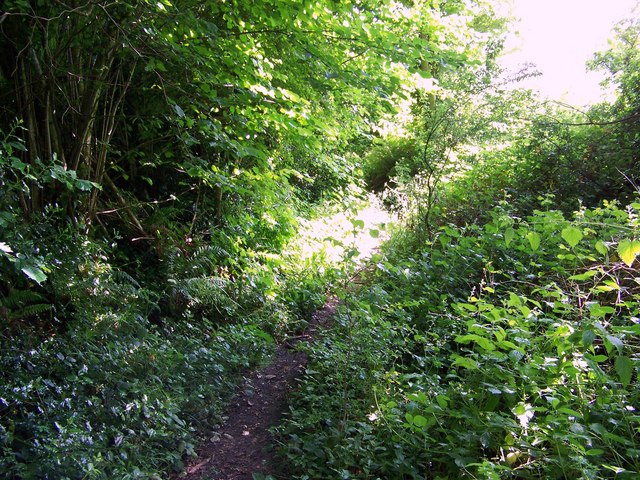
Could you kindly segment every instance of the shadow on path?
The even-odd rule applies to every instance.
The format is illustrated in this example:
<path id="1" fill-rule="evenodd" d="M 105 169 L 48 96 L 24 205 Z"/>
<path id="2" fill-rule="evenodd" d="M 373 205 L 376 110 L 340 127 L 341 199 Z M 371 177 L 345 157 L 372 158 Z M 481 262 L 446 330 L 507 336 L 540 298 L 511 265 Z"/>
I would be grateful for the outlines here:
<path id="1" fill-rule="evenodd" d="M 268 429 L 279 424 L 280 420 L 288 405 L 287 398 L 289 393 L 295 386 L 296 380 L 304 373 L 307 363 L 307 354 L 294 350 L 295 345 L 301 342 L 313 342 L 318 331 L 328 326 L 335 315 L 337 300 L 329 300 L 322 308 L 314 313 L 308 327 L 302 335 L 289 342 L 279 346 L 271 364 L 261 370 L 249 373 L 232 400 L 225 415 L 227 419 L 211 442 L 198 449 L 198 458 L 193 461 L 179 478 L 189 480 L 252 480 L 254 473 L 268 475 L 280 470 L 276 464 L 271 435 Z"/>

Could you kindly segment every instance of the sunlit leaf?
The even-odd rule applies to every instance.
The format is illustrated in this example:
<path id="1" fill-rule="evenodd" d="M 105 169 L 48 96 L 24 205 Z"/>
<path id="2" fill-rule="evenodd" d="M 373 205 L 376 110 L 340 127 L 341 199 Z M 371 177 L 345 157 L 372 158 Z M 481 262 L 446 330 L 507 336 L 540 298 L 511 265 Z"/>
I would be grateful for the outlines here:
<path id="1" fill-rule="evenodd" d="M 426 417 L 425 417 L 421 415 L 415 415 L 413 418 L 413 424 L 417 427 L 418 427 L 422 428 L 426 426 L 428 422 Z"/>
<path id="2" fill-rule="evenodd" d="M 512 228 L 508 228 L 505 232 L 504 237 L 505 243 L 507 247 L 509 247 L 516 235 L 515 230 Z"/>
<path id="3" fill-rule="evenodd" d="M 498 347 L 502 349 L 511 351 L 512 350 L 517 350 L 518 347 L 514 343 L 507 340 L 502 340 L 497 343 Z"/>
<path id="4" fill-rule="evenodd" d="M 569 277 L 569 280 L 573 280 L 582 281 L 590 279 L 598 273 L 596 270 L 589 270 L 585 272 L 582 272 L 584 273 L 574 275 Z"/>
<path id="5" fill-rule="evenodd" d="M 595 247 L 596 251 L 602 255 L 606 255 L 608 253 L 608 249 L 604 243 L 605 242 L 599 241 L 596 242 Z"/>
<path id="6" fill-rule="evenodd" d="M 618 245 L 617 250 L 618 254 L 624 263 L 631 267 L 637 255 L 640 254 L 640 241 L 636 240 L 630 240 L 626 239 L 620 241 Z"/>
<path id="7" fill-rule="evenodd" d="M 468 335 L 460 336 L 454 340 L 459 343 L 467 344 L 472 342 L 475 343 L 485 350 L 492 351 L 496 349 L 496 345 L 490 340 L 486 338 L 479 335 L 473 334 Z"/>
<path id="8" fill-rule="evenodd" d="M 595 456 L 602 455 L 604 452 L 604 450 L 600 449 L 590 449 L 585 452 L 587 456 Z"/>
<path id="9" fill-rule="evenodd" d="M 186 116 L 184 111 L 183 110 L 179 105 L 175 104 L 174 106 L 174 110 L 175 110 L 178 116 L 182 118 Z"/>
<path id="10" fill-rule="evenodd" d="M 527 233 L 527 238 L 533 251 L 537 251 L 540 245 L 541 241 L 541 236 L 536 232 L 531 232 Z"/>
<path id="11" fill-rule="evenodd" d="M 572 226 L 570 226 L 563 229 L 561 233 L 562 237 L 571 247 L 575 247 L 580 242 L 583 237 L 581 230 Z"/>
<path id="12" fill-rule="evenodd" d="M 350 219 L 351 223 L 355 230 L 364 228 L 365 224 L 366 223 L 362 220 L 358 219 Z"/>
<path id="13" fill-rule="evenodd" d="M 39 268 L 34 266 L 25 266 L 21 268 L 22 272 L 30 278 L 39 284 L 42 284 L 47 278 L 46 274 Z"/>
<path id="14" fill-rule="evenodd" d="M 453 365 L 462 367 L 467 369 L 474 370 L 480 368 L 477 362 L 471 358 L 458 355 L 451 355 L 454 360 Z"/>
<path id="15" fill-rule="evenodd" d="M 611 314 L 615 313 L 615 308 L 608 306 L 603 306 L 597 303 L 593 303 L 589 308 L 591 316 L 595 318 L 599 318 Z"/>
<path id="16" fill-rule="evenodd" d="M 607 335 L 606 338 L 607 342 L 611 345 L 617 349 L 618 353 L 622 353 L 624 346 L 624 345 L 621 339 L 613 335 Z M 612 353 L 611 349 L 607 348 L 607 349 L 610 355 Z"/>

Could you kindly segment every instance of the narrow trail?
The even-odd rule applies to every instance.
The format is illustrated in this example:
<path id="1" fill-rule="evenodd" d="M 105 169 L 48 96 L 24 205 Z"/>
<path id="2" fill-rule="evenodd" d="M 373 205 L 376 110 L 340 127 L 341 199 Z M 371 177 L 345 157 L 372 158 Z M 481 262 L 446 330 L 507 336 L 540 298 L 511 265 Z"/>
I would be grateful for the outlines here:
<path id="1" fill-rule="evenodd" d="M 226 420 L 214 438 L 198 450 L 198 455 L 179 478 L 183 480 L 253 480 L 253 474 L 272 475 L 283 470 L 277 464 L 270 428 L 279 424 L 283 413 L 287 410 L 289 393 L 295 388 L 297 380 L 304 374 L 308 361 L 306 354 L 295 349 L 300 342 L 313 342 L 321 330 L 327 328 L 335 315 L 338 302 L 333 298 L 312 315 L 309 325 L 303 335 L 278 347 L 271 364 L 260 370 L 249 373 L 233 398 L 225 414 Z M 357 217 L 352 218 L 343 212 L 313 221 L 305 226 L 314 234 L 306 236 L 308 254 L 323 249 L 331 260 L 338 262 L 345 254 L 350 245 L 358 247 L 358 257 L 356 262 L 362 264 L 376 251 L 379 245 L 387 236 L 385 228 L 393 219 L 382 207 L 375 197 L 371 196 L 368 203 L 358 213 Z M 336 248 L 327 243 L 326 237 L 341 238 L 341 247 Z M 360 229 L 354 234 L 355 221 L 360 223 Z M 318 241 L 308 241 L 314 235 Z M 383 232 L 372 235 L 371 230 Z"/>
<path id="2" fill-rule="evenodd" d="M 308 327 L 302 335 L 291 342 L 280 345 L 271 364 L 263 369 L 248 374 L 231 403 L 226 414 L 227 420 L 221 427 L 216 437 L 198 451 L 198 457 L 186 468 L 185 473 L 179 478 L 189 480 L 252 480 L 254 473 L 269 475 L 279 470 L 273 449 L 273 439 L 269 429 L 278 424 L 288 404 L 287 397 L 295 385 L 297 379 L 304 373 L 308 360 L 306 354 L 294 349 L 299 342 L 314 342 L 318 332 L 329 325 L 335 313 L 337 300 L 330 300 L 319 310 L 314 313 Z"/>

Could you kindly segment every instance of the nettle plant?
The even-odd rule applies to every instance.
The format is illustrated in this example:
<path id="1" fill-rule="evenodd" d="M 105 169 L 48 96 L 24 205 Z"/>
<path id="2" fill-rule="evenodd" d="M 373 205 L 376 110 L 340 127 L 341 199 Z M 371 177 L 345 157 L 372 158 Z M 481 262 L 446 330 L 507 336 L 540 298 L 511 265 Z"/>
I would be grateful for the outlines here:
<path id="1" fill-rule="evenodd" d="M 352 408 L 333 444 L 356 448 L 357 454 L 319 447 L 328 429 L 312 432 L 299 411 L 294 411 L 289 429 L 291 452 L 306 452 L 306 459 L 330 456 L 331 461 L 311 478 L 330 478 L 338 472 L 345 478 L 634 478 L 640 473 L 640 415 L 636 412 L 640 394 L 634 384 L 640 359 L 638 307 L 640 284 L 636 258 L 640 253 L 638 234 L 638 202 L 624 208 L 615 203 L 606 203 L 600 208 L 580 210 L 571 221 L 555 210 L 537 211 L 525 220 L 511 215 L 505 203 L 491 212 L 492 220 L 483 226 L 443 226 L 433 241 L 407 256 L 406 252 L 379 263 L 373 286 L 361 302 L 376 302 L 359 332 L 358 342 L 385 346 L 384 362 L 378 362 L 356 397 L 350 398 Z M 331 384 L 312 377 L 306 387 L 317 396 L 336 397 Z M 325 418 L 337 415 L 329 401 Z M 319 356 L 319 365 L 332 363 Z M 549 208 L 551 198 L 542 201 Z M 292 425 L 304 426 L 299 432 Z"/>
<path id="2" fill-rule="evenodd" d="M 399 376 L 402 380 L 392 401 L 382 406 L 383 417 L 411 439 L 414 446 L 416 434 L 425 439 L 417 445 L 431 453 L 425 467 L 439 465 L 445 473 L 457 468 L 471 476 L 482 472 L 494 478 L 507 471 L 509 476 L 548 476 L 554 478 L 599 478 L 610 475 L 636 476 L 639 465 L 637 434 L 640 419 L 634 410 L 639 396 L 632 383 L 638 364 L 638 275 L 633 263 L 640 250 L 636 236 L 638 203 L 623 209 L 611 202 L 602 208 L 580 211 L 571 222 L 555 211 L 538 211 L 524 222 L 497 208 L 493 220 L 481 230 L 472 227 L 470 237 L 465 230 L 445 226 L 438 250 L 457 264 L 466 257 L 482 257 L 484 265 L 467 301 L 451 301 L 447 315 L 431 314 L 431 328 L 418 336 L 426 351 L 418 360 L 427 373 L 416 378 L 413 372 Z"/>

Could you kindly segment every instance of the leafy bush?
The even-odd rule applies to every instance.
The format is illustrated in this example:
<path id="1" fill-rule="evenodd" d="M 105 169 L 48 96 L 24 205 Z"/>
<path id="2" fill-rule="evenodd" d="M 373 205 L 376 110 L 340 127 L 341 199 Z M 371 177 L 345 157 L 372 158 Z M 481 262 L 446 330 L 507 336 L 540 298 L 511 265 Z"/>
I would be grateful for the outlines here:
<path id="1" fill-rule="evenodd" d="M 2 338 L 0 405 L 0 441 L 2 445 L 0 472 L 6 478 L 160 478 L 166 470 L 180 468 L 184 454 L 193 454 L 196 432 L 207 434 L 219 420 L 225 396 L 229 393 L 238 373 L 262 361 L 272 348 L 272 340 L 255 327 L 231 326 L 220 329 L 205 321 L 195 322 L 184 320 L 161 329 L 155 328 L 145 318 L 127 313 L 100 314 L 89 326 L 83 320 L 73 324 L 66 335 L 55 337 L 30 350 L 10 339 Z"/>
<path id="2" fill-rule="evenodd" d="M 374 192 L 380 192 L 387 188 L 392 187 L 391 183 L 396 176 L 402 171 L 408 171 L 410 175 L 414 175 L 416 167 L 416 158 L 418 154 L 417 147 L 415 140 L 408 138 L 400 137 L 396 138 L 392 137 L 388 137 L 373 145 L 365 159 L 363 167 L 363 176 L 368 189 Z"/>
<path id="3" fill-rule="evenodd" d="M 349 335 L 329 338 L 312 352 L 314 356 L 300 395 L 280 432 L 285 443 L 284 454 L 294 467 L 293 478 L 636 478 L 640 471 L 639 417 L 636 410 L 640 398 L 634 383 L 640 360 L 637 257 L 640 202 L 623 209 L 613 202 L 598 208 L 580 210 L 571 221 L 555 210 L 538 211 L 524 220 L 512 215 L 506 203 L 490 212 L 491 220 L 483 226 L 443 226 L 433 241 L 412 250 L 394 249 L 377 266 L 371 289 L 347 304 L 351 307 Z"/>

